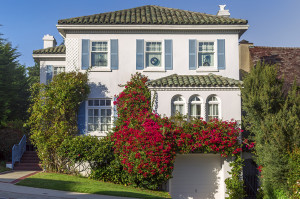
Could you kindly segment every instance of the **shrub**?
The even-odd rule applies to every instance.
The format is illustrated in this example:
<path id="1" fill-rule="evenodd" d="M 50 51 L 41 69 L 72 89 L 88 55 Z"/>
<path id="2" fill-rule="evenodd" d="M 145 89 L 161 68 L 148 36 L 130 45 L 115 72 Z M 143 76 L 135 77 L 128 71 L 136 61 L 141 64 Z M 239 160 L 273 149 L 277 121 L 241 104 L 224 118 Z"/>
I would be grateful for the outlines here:
<path id="1" fill-rule="evenodd" d="M 31 139 L 33 143 L 37 148 L 38 155 L 45 169 L 53 171 L 60 171 L 63 164 L 57 153 L 58 148 L 65 138 L 74 135 L 78 133 L 77 126 L 77 111 L 79 108 L 80 103 L 86 99 L 89 92 L 89 87 L 87 83 L 87 74 L 72 72 L 69 73 L 64 73 L 54 76 L 53 81 L 47 85 L 41 84 L 34 84 L 31 90 L 31 100 L 32 104 L 29 110 L 30 114 L 30 117 L 27 124 L 30 126 Z"/>

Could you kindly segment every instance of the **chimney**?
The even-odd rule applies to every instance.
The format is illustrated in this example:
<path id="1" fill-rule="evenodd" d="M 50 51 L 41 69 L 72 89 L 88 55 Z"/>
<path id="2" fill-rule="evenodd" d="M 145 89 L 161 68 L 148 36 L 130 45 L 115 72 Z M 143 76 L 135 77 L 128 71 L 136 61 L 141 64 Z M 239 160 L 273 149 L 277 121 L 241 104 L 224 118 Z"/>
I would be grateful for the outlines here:
<path id="1" fill-rule="evenodd" d="M 46 36 L 45 34 L 43 38 L 44 42 L 44 49 L 47 48 L 51 47 L 55 47 L 57 43 L 54 37 L 54 36 L 47 34 Z"/>
<path id="2" fill-rule="evenodd" d="M 229 10 L 225 10 L 226 5 L 219 5 L 220 10 L 218 11 L 217 16 L 228 17 L 230 17 L 230 13 Z"/>

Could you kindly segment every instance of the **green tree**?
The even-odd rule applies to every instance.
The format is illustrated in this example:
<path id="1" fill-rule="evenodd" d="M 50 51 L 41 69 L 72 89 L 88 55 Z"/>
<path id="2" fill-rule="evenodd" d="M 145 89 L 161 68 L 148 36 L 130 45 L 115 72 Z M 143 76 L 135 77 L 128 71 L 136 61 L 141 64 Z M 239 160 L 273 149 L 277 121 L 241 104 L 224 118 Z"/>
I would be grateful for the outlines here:
<path id="1" fill-rule="evenodd" d="M 40 66 L 39 62 L 35 62 L 35 65 L 30 67 L 27 67 L 27 72 L 28 76 L 29 86 L 31 87 L 33 84 L 41 82 L 40 81 Z"/>
<path id="2" fill-rule="evenodd" d="M 299 147 L 299 121 L 300 111 L 299 107 L 300 103 L 300 96 L 295 85 L 286 97 L 284 94 L 283 89 L 283 80 L 278 78 L 276 67 L 272 65 L 258 63 L 245 78 L 242 90 L 242 97 L 243 103 L 242 107 L 245 112 L 245 116 L 243 118 L 243 122 L 246 127 L 252 134 L 252 139 L 256 142 L 255 151 L 257 164 L 262 166 L 262 187 L 266 198 L 276 198 L 276 192 L 281 191 L 288 192 L 287 180 L 289 172 L 289 154 L 297 147 Z"/>
<path id="3" fill-rule="evenodd" d="M 18 61 L 19 54 L 16 48 L 12 47 L 11 43 L 4 39 L 0 38 L 0 91 L 0 126 L 5 126 L 8 121 L 19 120 L 25 120 L 27 115 L 26 111 L 28 107 L 28 100 L 29 94 L 28 87 L 29 89 L 25 66 L 22 66 Z"/>

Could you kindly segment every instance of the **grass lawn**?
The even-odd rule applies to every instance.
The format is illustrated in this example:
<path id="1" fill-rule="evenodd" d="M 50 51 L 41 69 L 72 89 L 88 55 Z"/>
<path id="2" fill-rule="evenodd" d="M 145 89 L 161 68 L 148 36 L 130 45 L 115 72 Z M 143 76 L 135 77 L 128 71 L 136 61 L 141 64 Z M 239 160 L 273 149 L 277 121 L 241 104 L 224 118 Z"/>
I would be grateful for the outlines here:
<path id="1" fill-rule="evenodd" d="M 2 161 L 0 163 L 0 173 L 3 172 L 11 170 L 12 169 L 6 168 L 6 162 Z"/>
<path id="2" fill-rule="evenodd" d="M 19 185 L 33 187 L 50 189 L 68 191 L 86 193 L 108 195 L 115 196 L 119 196 L 139 198 L 156 199 L 160 199 L 171 198 L 168 192 L 158 191 L 153 191 L 135 188 L 133 187 L 104 182 L 93 180 L 87 178 L 81 177 L 62 174 L 50 173 L 39 173 L 29 177 L 16 184 Z"/>

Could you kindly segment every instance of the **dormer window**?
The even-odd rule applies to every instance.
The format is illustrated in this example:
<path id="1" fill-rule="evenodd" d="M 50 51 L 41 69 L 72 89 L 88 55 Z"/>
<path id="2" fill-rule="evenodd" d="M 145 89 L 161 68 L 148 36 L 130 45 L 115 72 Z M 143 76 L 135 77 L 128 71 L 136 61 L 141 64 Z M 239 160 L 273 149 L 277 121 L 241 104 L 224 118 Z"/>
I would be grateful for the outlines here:
<path id="1" fill-rule="evenodd" d="M 90 42 L 92 43 L 91 48 L 91 61 L 92 67 L 108 67 L 108 42 L 106 41 L 96 41 L 94 42 Z"/>
<path id="2" fill-rule="evenodd" d="M 215 66 L 215 47 L 214 42 L 204 42 L 200 41 L 202 42 L 198 42 L 198 67 L 211 67 Z"/>
<path id="3" fill-rule="evenodd" d="M 161 67 L 162 65 L 161 60 L 162 62 L 162 42 L 146 42 L 145 55 L 146 53 L 146 67 Z"/>

